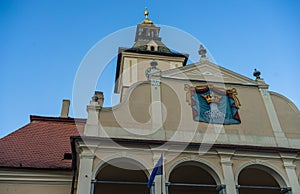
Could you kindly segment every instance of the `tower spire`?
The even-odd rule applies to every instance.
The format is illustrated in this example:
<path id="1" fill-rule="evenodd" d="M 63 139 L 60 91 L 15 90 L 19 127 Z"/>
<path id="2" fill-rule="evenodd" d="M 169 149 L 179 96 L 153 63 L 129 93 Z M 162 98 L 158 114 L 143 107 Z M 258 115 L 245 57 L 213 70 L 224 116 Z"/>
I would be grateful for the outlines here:
<path id="1" fill-rule="evenodd" d="M 145 20 L 140 24 L 153 24 L 153 22 L 151 20 L 150 21 L 148 17 L 149 13 L 148 9 L 149 8 L 145 7 L 144 16 L 145 14 Z"/>
<path id="2" fill-rule="evenodd" d="M 149 8 L 145 7 L 144 16 L 145 14 L 145 19 L 148 19 L 149 11 L 148 13 L 148 9 Z"/>

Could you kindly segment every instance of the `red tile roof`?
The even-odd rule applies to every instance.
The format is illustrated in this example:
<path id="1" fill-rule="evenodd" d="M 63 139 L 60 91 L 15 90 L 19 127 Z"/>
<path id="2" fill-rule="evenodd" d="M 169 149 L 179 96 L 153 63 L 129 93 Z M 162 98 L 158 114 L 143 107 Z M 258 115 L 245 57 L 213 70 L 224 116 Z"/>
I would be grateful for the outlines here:
<path id="1" fill-rule="evenodd" d="M 53 169 L 71 169 L 72 160 L 64 160 L 64 153 L 71 153 L 70 136 L 78 136 L 83 130 L 86 120 L 84 119 L 76 119 L 76 124 L 73 118 L 42 117 L 39 116 L 30 116 L 30 123 L 12 133 L 0 139 L 0 167 L 30 168 Z"/>

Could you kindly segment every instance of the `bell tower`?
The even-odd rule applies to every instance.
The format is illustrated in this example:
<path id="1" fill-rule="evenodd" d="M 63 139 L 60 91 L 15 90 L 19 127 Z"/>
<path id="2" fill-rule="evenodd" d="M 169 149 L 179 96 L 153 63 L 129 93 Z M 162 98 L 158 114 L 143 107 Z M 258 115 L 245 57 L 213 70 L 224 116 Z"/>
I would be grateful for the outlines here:
<path id="1" fill-rule="evenodd" d="M 149 11 L 148 13 L 147 7 L 144 13 L 145 17 L 145 20 L 139 24 L 137 26 L 135 39 L 135 43 L 133 47 L 142 49 L 150 51 L 158 51 L 158 46 L 160 42 L 162 45 L 161 39 L 159 36 L 159 34 L 160 28 L 154 25 L 153 23 L 148 17 Z M 143 48 L 140 47 L 143 46 Z"/>
<path id="2" fill-rule="evenodd" d="M 162 41 L 161 37 L 159 37 L 160 27 L 157 27 L 149 18 L 149 13 L 146 7 L 144 14 L 145 18 L 141 23 L 137 25 L 134 45 L 130 48 L 119 48 L 116 73 L 115 78 L 115 93 L 120 94 L 120 102 L 126 94 L 127 89 L 133 84 L 142 81 L 146 81 L 147 77 L 145 76 L 145 72 L 152 60 L 156 60 L 158 64 L 158 68 L 162 70 L 162 71 L 166 70 L 180 67 L 185 66 L 189 55 L 171 51 Z"/>

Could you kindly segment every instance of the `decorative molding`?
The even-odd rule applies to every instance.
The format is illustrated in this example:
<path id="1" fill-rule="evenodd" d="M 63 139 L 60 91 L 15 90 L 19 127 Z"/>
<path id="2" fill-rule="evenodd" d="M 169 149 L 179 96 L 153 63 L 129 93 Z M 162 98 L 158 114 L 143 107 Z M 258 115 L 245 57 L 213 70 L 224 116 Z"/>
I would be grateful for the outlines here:
<path id="1" fill-rule="evenodd" d="M 232 156 L 233 156 L 235 151 L 233 150 L 229 150 L 217 149 L 217 152 L 220 157 L 220 161 L 222 165 L 231 166 L 233 165 Z"/>
<path id="2" fill-rule="evenodd" d="M 155 88 L 160 86 L 160 82 L 161 83 L 159 79 L 151 79 L 151 86 L 154 86 Z"/>
<path id="3" fill-rule="evenodd" d="M 287 169 L 291 169 L 295 170 L 296 169 L 296 165 L 294 163 L 295 159 L 296 161 L 297 155 L 297 154 L 281 153 L 280 155 L 282 159 L 284 167 Z"/>
<path id="4" fill-rule="evenodd" d="M 191 95 L 191 90 L 194 90 L 204 88 L 209 88 L 209 90 L 216 89 L 221 91 L 225 91 L 227 95 L 228 94 L 231 94 L 234 100 L 237 107 L 238 108 L 242 105 L 237 97 L 238 94 L 236 88 L 231 88 L 231 89 L 219 87 L 217 87 L 212 84 L 206 84 L 194 86 L 191 86 L 187 84 L 184 85 L 184 89 L 186 92 L 186 101 L 190 106 L 191 102 L 191 98 L 190 93 Z"/>
<path id="5" fill-rule="evenodd" d="M 187 75 L 197 75 L 210 76 L 222 78 L 228 78 L 226 75 L 221 73 L 222 72 L 215 73 L 209 72 L 211 71 L 207 71 L 201 72 L 198 68 L 197 70 L 193 70 L 189 72 L 187 72 Z"/>
<path id="6" fill-rule="evenodd" d="M 48 171 L 49 172 L 37 172 L 18 170 L 7 170 L 3 171 L 0 171 L 0 183 L 7 183 L 12 184 L 10 183 L 17 184 L 34 184 L 53 185 L 70 185 L 72 182 L 72 176 L 71 172 L 66 174 Z"/>
<path id="7" fill-rule="evenodd" d="M 218 168 L 212 163 L 206 160 L 200 158 L 200 157 L 197 159 L 192 159 L 191 155 L 190 157 L 185 157 L 178 160 L 173 163 L 170 167 L 168 171 L 167 173 L 166 171 L 166 182 L 169 182 L 169 178 L 172 172 L 176 167 L 182 163 L 187 162 L 195 162 L 196 167 L 198 165 L 199 165 L 211 175 L 215 180 L 218 185 L 224 183 L 224 182 L 221 175 L 220 174 Z"/>
<path id="8" fill-rule="evenodd" d="M 193 64 L 177 69 L 173 69 L 165 71 L 163 71 L 162 76 L 163 77 L 167 78 L 180 79 L 184 79 L 188 80 L 195 79 L 198 81 L 202 80 L 205 81 L 215 81 L 221 83 L 233 83 L 241 85 L 247 85 L 258 86 L 257 82 L 247 77 L 240 74 L 234 72 L 223 67 L 217 65 L 210 62 L 206 63 L 197 63 Z M 193 78 L 188 77 L 189 74 L 193 76 Z M 195 78 L 198 74 L 199 78 L 199 79 Z M 210 77 L 215 77 L 216 79 L 214 80 Z M 227 81 L 224 80 L 224 78 L 227 79 Z M 228 79 L 232 78 L 232 80 L 228 80 Z M 207 79 L 204 78 L 207 77 Z"/>
<path id="9" fill-rule="evenodd" d="M 272 164 L 259 159 L 256 159 L 249 162 L 247 162 L 239 166 L 236 170 L 235 179 L 236 181 L 236 185 L 238 185 L 238 179 L 240 172 L 249 166 L 255 165 L 260 169 L 262 169 L 269 173 L 272 177 L 273 176 L 280 186 L 281 187 L 285 187 L 290 185 L 290 183 L 286 177 L 285 177 L 283 172 L 276 167 L 272 165 Z"/>
<path id="10" fill-rule="evenodd" d="M 105 168 L 105 164 L 110 161 L 115 160 L 122 159 L 126 158 L 134 161 L 138 164 L 148 177 L 152 173 L 148 170 L 150 170 L 152 165 L 149 165 L 145 160 L 138 156 L 133 154 L 129 154 L 125 152 L 120 152 L 122 153 L 118 153 L 112 154 L 103 158 L 94 166 L 92 174 L 92 179 L 93 181 L 104 166 Z"/>

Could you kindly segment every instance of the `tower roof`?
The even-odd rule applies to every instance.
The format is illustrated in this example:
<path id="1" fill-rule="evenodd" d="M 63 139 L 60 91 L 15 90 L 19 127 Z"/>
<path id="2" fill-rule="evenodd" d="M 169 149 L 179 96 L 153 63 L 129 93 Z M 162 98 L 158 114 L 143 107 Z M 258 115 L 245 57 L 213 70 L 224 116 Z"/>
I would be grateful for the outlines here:
<path id="1" fill-rule="evenodd" d="M 147 7 L 146 7 L 144 12 L 145 18 L 145 20 L 140 23 L 143 24 L 152 24 L 154 23 L 150 20 L 149 19 L 148 17 L 149 13 Z"/>
<path id="2" fill-rule="evenodd" d="M 130 49 L 133 49 L 137 51 L 147 51 L 145 50 L 165 53 L 172 53 L 172 51 L 162 42 L 160 36 L 159 38 L 160 27 L 158 27 L 148 18 L 149 12 L 147 8 L 146 7 L 144 12 L 145 18 L 141 23 L 137 25 L 136 33 L 135 42 L 132 48 Z"/>

